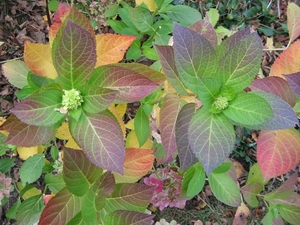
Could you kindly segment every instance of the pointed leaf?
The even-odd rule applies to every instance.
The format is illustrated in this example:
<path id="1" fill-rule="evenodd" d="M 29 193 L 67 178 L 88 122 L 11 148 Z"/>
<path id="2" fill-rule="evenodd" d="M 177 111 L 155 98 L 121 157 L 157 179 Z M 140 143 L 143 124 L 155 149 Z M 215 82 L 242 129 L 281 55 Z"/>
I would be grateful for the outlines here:
<path id="1" fill-rule="evenodd" d="M 220 93 L 221 91 L 222 84 L 220 80 L 218 78 L 212 77 L 206 77 L 204 78 L 199 78 L 198 83 L 198 90 L 196 94 L 198 95 L 199 99 L 204 106 L 211 106 Z"/>
<path id="2" fill-rule="evenodd" d="M 175 64 L 174 57 L 174 52 L 173 47 L 169 46 L 160 46 L 156 45 L 155 47 L 158 53 L 162 66 L 165 76 L 166 76 L 168 81 L 177 92 L 183 95 L 187 95 L 187 93 L 184 86 L 179 77 L 177 69 Z"/>
<path id="3" fill-rule="evenodd" d="M 214 28 L 210 22 L 207 13 L 205 19 L 199 21 L 195 23 L 190 26 L 189 25 L 189 29 L 191 29 L 197 32 L 207 39 L 213 47 L 216 47 L 218 43 L 217 36 L 217 35 Z M 215 9 L 210 9 L 210 11 L 213 10 Z"/>
<path id="4" fill-rule="evenodd" d="M 114 116 L 110 112 L 106 110 L 98 114 L 88 114 L 82 113 L 82 114 L 78 121 L 77 121 L 71 117 L 69 119 L 69 125 L 71 133 L 74 138 L 78 144 L 82 147 L 84 152 L 89 160 L 93 163 L 101 168 L 120 173 L 123 174 L 123 167 L 125 154 L 125 150 L 124 145 L 122 132 L 118 123 Z"/>
<path id="5" fill-rule="evenodd" d="M 292 224 L 298 224 L 300 219 L 300 207 L 298 206 L 283 205 L 279 205 L 278 208 L 279 213 L 284 220 Z"/>
<path id="6" fill-rule="evenodd" d="M 20 177 L 22 181 L 22 185 L 25 186 L 26 183 L 31 183 L 36 181 L 42 174 L 42 170 L 45 164 L 45 158 L 43 154 L 36 154 L 33 156 L 28 158 L 22 165 L 20 169 Z"/>
<path id="7" fill-rule="evenodd" d="M 117 64 L 115 65 L 107 65 L 99 67 L 94 70 L 93 77 L 89 82 L 89 84 L 98 85 L 104 88 L 106 88 L 119 91 L 119 93 L 116 97 L 116 100 L 124 102 L 133 102 L 138 101 L 152 92 L 159 86 L 138 72 L 125 68 Z"/>
<path id="8" fill-rule="evenodd" d="M 257 196 L 262 190 L 263 192 L 263 185 L 261 184 L 257 183 L 255 184 L 248 184 L 242 187 L 241 190 L 242 193 L 245 200 L 250 206 L 254 208 L 258 206 L 259 204 L 259 200 L 258 202 Z"/>
<path id="9" fill-rule="evenodd" d="M 106 211 L 110 213 L 115 211 L 118 210 L 129 210 L 139 212 L 144 212 L 150 202 L 155 189 L 155 187 L 151 187 L 143 184 L 137 184 L 116 184 L 114 191 L 111 196 L 107 198 L 107 202 L 105 208 Z"/>
<path id="10" fill-rule="evenodd" d="M 14 60 L 16 61 L 11 61 L 6 63 L 2 65 L 2 70 L 4 75 L 9 81 L 12 84 L 16 87 L 21 89 L 25 86 L 27 85 L 27 75 L 30 70 L 24 62 L 20 60 Z"/>
<path id="11" fill-rule="evenodd" d="M 184 26 L 188 26 L 202 19 L 202 17 L 199 11 L 191 7 L 184 5 L 174 5 L 176 6 L 169 4 L 166 11 L 167 16 L 172 20 L 178 22 L 182 25 Z"/>
<path id="12" fill-rule="evenodd" d="M 252 94 L 255 94 L 261 97 L 267 101 L 271 107 L 273 112 L 273 117 L 265 122 L 259 125 L 255 126 L 255 129 L 276 130 L 279 129 L 286 129 L 295 127 L 295 125 L 299 124 L 298 118 L 292 107 L 289 105 L 279 97 L 276 96 L 265 92 L 255 92 Z"/>
<path id="13" fill-rule="evenodd" d="M 38 75 L 49 78 L 53 79 L 57 77 L 57 72 L 53 64 L 52 59 L 51 49 L 50 45 L 47 45 L 35 43 L 25 42 L 24 51 L 24 59 L 26 63 L 32 72 Z"/>
<path id="14" fill-rule="evenodd" d="M 70 193 L 67 188 L 65 188 L 57 194 L 49 201 L 41 215 L 38 225 L 48 225 L 67 224 L 81 209 L 83 198 L 78 197 Z"/>
<path id="15" fill-rule="evenodd" d="M 194 31 L 176 24 L 174 26 L 174 49 L 175 63 L 181 80 L 185 85 L 188 88 L 195 93 L 197 92 L 198 77 L 207 77 L 211 76 L 215 73 L 217 68 L 215 51 L 208 41 L 202 36 L 198 33 Z"/>
<path id="16" fill-rule="evenodd" d="M 175 133 L 176 122 L 181 106 L 180 101 L 178 96 L 174 94 L 169 94 L 167 95 L 166 95 L 163 101 L 160 112 L 160 126 L 159 124 L 161 135 L 161 140 L 163 145 L 165 149 L 166 155 L 165 159 L 166 161 L 170 160 L 177 149 Z"/>
<path id="17" fill-rule="evenodd" d="M 220 66 L 221 67 L 217 75 L 222 80 L 224 84 L 233 88 L 237 93 L 244 90 L 252 81 L 255 77 L 260 67 L 262 54 L 262 45 L 261 40 L 256 33 L 252 33 L 244 39 L 236 44 L 233 48 L 229 50 L 224 59 L 221 61 Z"/>
<path id="18" fill-rule="evenodd" d="M 148 225 L 152 223 L 152 219 L 154 218 L 154 215 L 143 214 L 141 213 L 124 210 L 119 210 L 112 213 L 105 217 L 105 221 L 104 222 L 105 224 L 124 225 Z"/>
<path id="19" fill-rule="evenodd" d="M 290 87 L 289 88 L 289 83 L 285 80 L 279 77 L 270 76 L 262 79 L 257 79 L 253 80 L 253 81 L 249 87 L 250 87 L 252 91 L 258 91 L 267 92 L 276 95 L 280 97 L 290 105 L 293 107 L 295 105 L 295 101 L 296 101 L 295 95 Z M 292 78 L 292 74 L 285 77 L 288 81 L 288 77 Z"/>
<path id="20" fill-rule="evenodd" d="M 271 68 L 269 76 L 278 76 L 282 77 L 283 74 L 290 74 L 299 72 L 300 65 L 300 61 L 298 60 L 300 56 L 300 50 L 299 52 L 300 44 L 300 40 L 298 40 L 292 44 L 278 56 Z"/>
<path id="21" fill-rule="evenodd" d="M 35 224 L 37 223 L 44 208 L 44 204 L 43 200 L 42 195 L 38 195 L 27 199 L 23 202 L 21 204 L 19 208 L 18 209 L 18 213 L 16 214 L 16 218 L 18 222 L 18 224 L 23 225 L 31 224 Z"/>
<path id="22" fill-rule="evenodd" d="M 287 24 L 289 32 L 290 42 L 290 43 L 292 42 L 300 36 L 300 8 L 296 3 L 290 2 L 289 3 L 287 7 Z"/>
<path id="23" fill-rule="evenodd" d="M 134 25 L 141 33 L 154 32 L 155 32 L 154 28 L 152 27 L 153 25 L 153 18 L 150 12 L 147 8 L 141 7 L 130 8 L 132 7 L 129 8 L 129 15 L 131 20 Z"/>
<path id="24" fill-rule="evenodd" d="M 113 103 L 118 92 L 113 90 L 105 89 L 100 87 L 88 85 L 86 85 L 78 89 L 81 91 L 81 92 L 83 99 L 82 109 L 86 112 L 89 113 L 98 113 L 105 110 L 106 109 Z"/>
<path id="25" fill-rule="evenodd" d="M 148 139 L 150 134 L 150 128 L 149 119 L 145 112 L 144 111 L 142 106 L 141 105 L 138 109 L 134 119 L 134 129 L 136 133 L 137 138 L 139 143 L 139 147 L 145 144 L 145 143 Z"/>
<path id="26" fill-rule="evenodd" d="M 9 132 L 9 134 L 5 143 L 24 147 L 30 147 L 40 145 L 45 143 L 55 136 L 55 129 L 53 126 L 49 127 L 43 126 L 39 126 L 29 125 L 24 123 L 19 120 L 13 115 L 11 115 L 7 120 L 3 126 L 3 129 Z"/>
<path id="27" fill-rule="evenodd" d="M 287 81 L 290 87 L 299 99 L 300 97 L 300 72 L 296 73 L 290 74 L 289 75 L 285 75 L 283 74 L 284 77 Z"/>
<path id="28" fill-rule="evenodd" d="M 91 163 L 86 157 L 83 152 L 66 148 L 64 151 L 64 165 L 63 169 L 64 173 L 64 178 L 67 187 L 69 191 L 73 194 L 77 196 L 83 196 L 88 190 L 91 184 L 92 184 L 100 177 L 102 173 L 102 169 Z"/>
<path id="29" fill-rule="evenodd" d="M 266 100 L 253 93 L 241 93 L 235 96 L 237 97 L 231 102 L 230 102 L 228 107 L 223 111 L 226 116 L 233 121 L 244 126 L 248 126 L 258 125 L 267 121 L 267 120 L 272 118 L 273 114 L 272 109 Z"/>
<path id="30" fill-rule="evenodd" d="M 176 141 L 178 149 L 178 153 L 180 164 L 181 171 L 183 171 L 193 164 L 197 162 L 198 161 L 196 157 L 191 149 L 189 145 L 188 132 L 189 124 L 196 110 L 196 105 L 192 103 L 187 103 L 189 104 L 184 105 L 180 111 L 177 118 L 175 131 Z"/>
<path id="31" fill-rule="evenodd" d="M 100 35 L 96 35 L 97 61 L 95 67 L 96 67 L 112 63 L 116 63 L 122 60 L 126 51 L 134 40 L 137 38 L 133 36 L 118 35 L 116 34 L 102 34 Z"/>
<path id="32" fill-rule="evenodd" d="M 220 201 L 230 206 L 234 207 L 238 207 L 241 203 L 241 199 L 239 187 L 237 185 L 228 174 L 228 172 L 222 173 L 212 171 L 208 177 L 210 187 L 215 197 Z"/>
<path id="33" fill-rule="evenodd" d="M 300 159 L 299 149 L 300 143 L 300 134 L 294 129 L 290 129 L 286 130 L 281 130 L 271 131 L 263 130 L 260 134 L 257 143 L 257 159 L 263 173 L 265 180 L 281 175 L 288 172 L 292 169 L 299 163 Z"/>
<path id="34" fill-rule="evenodd" d="M 67 90 L 74 88 L 75 89 L 91 76 L 93 70 L 96 62 L 96 46 L 95 41 L 92 35 L 86 30 L 78 25 L 74 23 L 69 20 L 67 20 L 64 27 L 62 27 L 63 30 L 58 35 L 55 39 L 53 45 L 53 58 L 55 67 L 59 75 L 59 81 L 63 88 Z"/>
<path id="35" fill-rule="evenodd" d="M 133 183 L 139 180 L 140 179 L 152 168 L 154 160 L 153 150 L 147 149 L 146 149 L 127 148 L 126 150 L 124 164 L 124 175 L 122 176 L 116 173 L 114 174 L 116 182 L 117 183 Z"/>
<path id="36" fill-rule="evenodd" d="M 223 163 L 233 149 L 235 141 L 235 133 L 232 125 L 228 119 L 222 114 L 215 115 L 203 108 L 196 112 L 192 119 L 190 123 L 188 132 L 189 142 L 191 148 L 195 155 L 202 164 L 207 174 L 210 174 L 211 171 Z"/>
<path id="37" fill-rule="evenodd" d="M 16 105 L 11 111 L 17 116 L 19 120 L 30 125 L 43 126 L 47 126 L 52 125 L 62 120 L 66 115 L 55 110 L 56 108 L 60 108 L 62 103 L 62 91 L 55 87 L 49 87 L 40 92 L 33 94 L 27 98 Z"/>

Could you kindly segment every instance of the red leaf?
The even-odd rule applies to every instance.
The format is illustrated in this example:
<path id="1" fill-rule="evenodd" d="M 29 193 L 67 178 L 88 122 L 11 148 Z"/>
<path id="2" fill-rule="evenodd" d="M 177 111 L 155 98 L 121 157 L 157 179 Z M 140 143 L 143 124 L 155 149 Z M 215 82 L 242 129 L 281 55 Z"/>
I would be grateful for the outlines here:
<path id="1" fill-rule="evenodd" d="M 299 163 L 300 159 L 300 154 L 299 150 L 300 142 L 300 134 L 294 129 L 289 129 L 285 130 L 281 130 L 271 131 L 265 130 L 260 133 L 257 143 L 257 158 L 259 166 L 260 166 L 265 180 L 281 175 L 288 172 L 292 169 Z"/>

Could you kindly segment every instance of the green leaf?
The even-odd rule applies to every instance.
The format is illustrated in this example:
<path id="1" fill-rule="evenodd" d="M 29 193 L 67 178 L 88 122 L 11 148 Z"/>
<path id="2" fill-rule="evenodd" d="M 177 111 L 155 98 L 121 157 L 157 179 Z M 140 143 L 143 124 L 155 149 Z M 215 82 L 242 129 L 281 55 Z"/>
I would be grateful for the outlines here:
<path id="1" fill-rule="evenodd" d="M 199 11 L 191 7 L 183 5 L 175 5 L 175 6 L 170 4 L 169 6 L 164 8 L 163 12 L 166 13 L 170 19 L 179 23 L 184 26 L 188 26 L 202 19 L 202 17 Z"/>
<path id="2" fill-rule="evenodd" d="M 133 41 L 131 45 L 127 51 L 126 54 L 126 59 L 136 60 L 140 58 L 142 54 L 141 47 L 141 45 L 140 40 L 137 40 Z"/>
<path id="3" fill-rule="evenodd" d="M 248 184 L 244 186 L 241 189 L 242 194 L 243 192 L 243 196 L 245 200 L 250 206 L 254 208 L 258 206 L 259 204 L 259 200 L 258 202 L 257 196 L 259 193 L 263 191 L 264 186 L 262 184 L 258 183 L 254 184 Z"/>
<path id="4" fill-rule="evenodd" d="M 21 204 L 20 198 L 19 200 L 18 198 L 17 202 L 15 202 L 11 208 L 6 212 L 5 216 L 10 219 L 16 219 L 16 215 L 19 208 Z"/>
<path id="5" fill-rule="evenodd" d="M 100 87 L 89 85 L 85 85 L 79 89 L 81 92 L 83 99 L 82 109 L 86 112 L 89 113 L 98 113 L 105 110 L 106 109 L 112 104 L 118 92 L 113 90 L 105 89 Z"/>
<path id="6" fill-rule="evenodd" d="M 235 133 L 232 125 L 228 119 L 222 114 L 213 114 L 204 108 L 200 108 L 193 117 L 190 123 L 188 133 L 190 146 L 195 155 L 202 164 L 207 174 L 210 174 L 211 171 L 223 163 L 233 149 L 235 141 Z"/>
<path id="7" fill-rule="evenodd" d="M 139 107 L 139 109 L 138 109 L 134 119 L 134 127 L 137 137 L 139 144 L 139 146 L 141 146 L 146 142 L 149 137 L 150 133 L 150 128 L 149 119 L 147 115 L 145 113 L 143 109 L 143 107 Z"/>
<path id="8" fill-rule="evenodd" d="M 239 188 L 233 179 L 229 176 L 228 172 L 224 173 L 215 173 L 213 170 L 208 177 L 210 187 L 215 197 L 220 201 L 230 206 L 234 207 L 238 207 L 241 203 L 241 199 L 240 192 Z"/>
<path id="9" fill-rule="evenodd" d="M 35 155 L 28 158 L 22 165 L 20 169 L 20 176 L 22 183 L 23 186 L 25 186 L 26 182 L 29 183 L 31 183 L 35 181 L 41 176 L 43 167 L 44 167 L 45 163 L 45 158 L 43 154 L 35 154 Z"/>
<path id="10" fill-rule="evenodd" d="M 51 84 L 54 83 L 54 80 L 49 78 L 36 75 L 30 72 L 29 74 L 28 72 L 27 78 L 28 84 L 29 84 L 31 88 L 38 89 L 40 88 Z"/>
<path id="11" fill-rule="evenodd" d="M 82 151 L 79 151 L 66 148 L 64 151 L 64 169 L 63 167 L 64 174 L 64 178 L 67 187 L 69 191 L 73 194 L 77 196 L 83 196 L 88 190 L 93 183 L 100 177 L 102 173 L 102 169 L 91 163 L 87 158 Z"/>
<path id="12" fill-rule="evenodd" d="M 298 224 L 300 219 L 300 208 L 299 206 L 283 205 L 278 205 L 278 209 L 279 213 L 282 217 L 283 219 L 292 224 Z"/>
<path id="13" fill-rule="evenodd" d="M 181 190 L 181 195 L 180 199 L 186 199 L 184 200 L 190 199 L 196 195 L 201 191 L 204 186 L 206 176 L 205 173 L 203 166 L 202 167 L 201 163 L 197 162 L 186 170 L 182 183 Z"/>
<path id="14" fill-rule="evenodd" d="M 217 68 L 217 64 L 215 51 L 211 45 L 208 40 L 198 33 L 185 27 L 175 24 L 174 27 L 174 50 L 175 62 L 178 73 L 181 80 L 185 85 L 188 88 L 195 93 L 199 92 L 198 91 L 198 77 L 209 77 L 215 75 Z"/>
<path id="15" fill-rule="evenodd" d="M 11 61 L 4 64 L 2 66 L 4 76 L 8 79 L 11 84 L 12 84 L 16 87 L 21 89 L 25 86 L 27 85 L 27 75 L 30 70 L 29 69 L 27 65 L 23 61 L 19 60 L 14 60 L 16 61 Z"/>
<path id="16" fill-rule="evenodd" d="M 219 11 L 217 9 L 211 8 L 206 12 L 207 17 L 208 15 L 209 21 L 212 25 L 214 28 L 219 20 Z"/>
<path id="17" fill-rule="evenodd" d="M 66 185 L 63 179 L 63 175 L 62 174 L 58 175 L 53 175 L 55 174 L 48 173 L 47 175 L 46 173 L 44 180 L 45 182 L 48 186 L 51 192 L 55 193 L 55 194 L 62 190 Z"/>
<path id="18" fill-rule="evenodd" d="M 13 158 L 9 159 L 11 158 L 1 158 L 0 161 L 0 172 L 4 174 L 5 173 L 9 171 L 10 171 L 11 167 L 13 167 L 15 164 L 15 159 Z"/>
<path id="19" fill-rule="evenodd" d="M 178 72 L 175 64 L 174 57 L 174 52 L 173 47 L 169 46 L 160 46 L 156 45 L 155 48 L 157 50 L 164 73 L 167 78 L 168 81 L 177 92 L 183 95 L 187 95 L 186 89 L 185 88 L 181 80 L 180 80 Z"/>
<path id="20" fill-rule="evenodd" d="M 136 29 L 136 28 L 131 19 L 130 14 L 130 10 L 129 12 L 130 7 L 126 7 L 122 8 L 119 8 L 119 9 L 118 13 L 122 20 L 129 28 L 133 28 Z"/>
<path id="21" fill-rule="evenodd" d="M 44 206 L 42 195 L 38 195 L 27 199 L 23 202 L 21 204 L 18 209 L 18 211 L 16 215 L 16 218 L 18 222 L 18 224 L 34 224 L 38 222 L 41 214 L 43 210 Z"/>
<path id="22" fill-rule="evenodd" d="M 67 19 L 54 40 L 52 48 L 53 60 L 54 65 L 59 75 L 59 82 L 63 89 L 69 90 L 74 88 L 76 89 L 85 82 L 92 74 L 96 61 L 96 45 L 95 40 L 91 33 L 75 23 L 74 23 Z"/>
<path id="23" fill-rule="evenodd" d="M 41 126 L 49 126 L 54 124 L 62 120 L 65 116 L 65 114 L 62 114 L 54 109 L 61 107 L 62 99 L 62 91 L 56 86 L 51 85 L 37 93 L 33 94 L 27 98 L 16 105 L 11 111 L 17 116 L 19 120 L 30 125 Z"/>
<path id="24" fill-rule="evenodd" d="M 154 20 L 149 10 L 143 7 L 137 7 L 135 8 L 129 8 L 129 15 L 132 22 L 137 29 L 142 33 L 153 32 L 155 31 L 153 27 L 153 20 Z"/>
<path id="25" fill-rule="evenodd" d="M 254 184 L 258 183 L 264 185 L 264 179 L 263 174 L 261 170 L 261 168 L 260 168 L 258 163 L 255 163 L 250 169 L 247 180 L 246 184 Z"/>
<path id="26" fill-rule="evenodd" d="M 143 47 L 142 45 L 142 52 L 146 58 L 150 59 L 151 60 L 157 60 L 159 59 L 158 55 L 156 51 L 153 47 Z"/>
<path id="27" fill-rule="evenodd" d="M 77 215 L 77 213 L 81 211 L 83 198 L 73 195 L 65 188 L 54 196 L 48 203 L 42 213 L 40 217 L 39 225 L 48 225 L 67 224 L 73 217 Z"/>
<path id="28" fill-rule="evenodd" d="M 128 27 L 124 22 L 116 20 L 106 20 L 106 21 L 109 25 L 115 32 L 120 34 L 124 28 L 128 28 Z"/>
<path id="29" fill-rule="evenodd" d="M 198 90 L 196 94 L 198 95 L 199 99 L 204 106 L 211 106 L 216 98 L 217 98 L 221 90 L 222 85 L 221 81 L 217 78 L 213 77 L 207 77 L 203 78 L 199 78 L 198 81 Z"/>
<path id="30" fill-rule="evenodd" d="M 69 119 L 69 125 L 70 131 L 75 140 L 82 149 L 83 147 L 83 151 L 89 160 L 96 165 L 101 168 L 106 169 L 110 171 L 114 171 L 122 174 L 125 154 L 125 149 L 124 145 L 123 136 L 120 126 L 115 117 L 107 110 L 97 114 L 90 114 L 82 113 L 82 114 L 78 121 L 77 121 L 71 117 Z"/>
<path id="31" fill-rule="evenodd" d="M 258 125 L 265 122 L 273 116 L 273 112 L 272 109 L 266 100 L 253 93 L 241 93 L 237 94 L 235 99 L 229 103 L 229 105 L 223 112 L 229 119 L 243 126 L 248 126 Z"/>
<path id="32" fill-rule="evenodd" d="M 139 212 L 144 212 L 148 205 L 151 199 L 155 189 L 155 187 L 150 187 L 143 184 L 140 184 L 137 183 L 133 184 L 116 184 L 115 188 L 113 192 L 110 197 L 107 198 L 107 202 L 105 208 L 105 210 L 109 213 L 113 212 L 117 210 L 129 210 Z"/>
<path id="33" fill-rule="evenodd" d="M 148 225 L 152 223 L 152 218 L 153 220 L 154 215 L 144 214 L 141 213 L 124 210 L 119 210 L 112 213 L 105 217 L 104 224 L 124 225 Z"/>
<path id="34" fill-rule="evenodd" d="M 256 33 L 252 33 L 244 39 L 236 44 L 233 48 L 229 50 L 220 64 L 220 68 L 217 73 L 218 77 L 222 80 L 224 85 L 232 87 L 237 93 L 243 91 L 254 79 L 260 67 L 262 54 L 262 45 L 261 40 Z"/>

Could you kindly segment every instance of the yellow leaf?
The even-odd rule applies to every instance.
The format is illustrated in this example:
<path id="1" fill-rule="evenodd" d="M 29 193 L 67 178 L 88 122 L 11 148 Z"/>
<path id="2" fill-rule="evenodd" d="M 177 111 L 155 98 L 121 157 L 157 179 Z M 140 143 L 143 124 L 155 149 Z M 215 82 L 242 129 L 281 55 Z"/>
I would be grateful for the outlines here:
<path id="1" fill-rule="evenodd" d="M 152 145 L 153 145 L 151 140 L 150 137 L 149 137 L 143 146 L 139 147 L 138 139 L 137 138 L 136 134 L 134 130 L 132 130 L 128 135 L 126 139 L 126 148 L 144 149 L 152 149 Z"/>
<path id="2" fill-rule="evenodd" d="M 152 12 L 156 10 L 156 8 L 157 8 L 154 0 L 136 0 L 136 3 L 137 5 L 141 5 L 143 3 L 147 6 L 150 11 L 152 11 Z"/>
<path id="3" fill-rule="evenodd" d="M 131 44 L 136 38 L 137 37 L 131 36 L 120 35 L 114 34 L 102 34 L 100 35 L 96 35 L 96 43 L 97 61 L 95 67 L 112 63 L 116 63 L 122 60 L 127 50 Z"/>
<path id="4" fill-rule="evenodd" d="M 125 124 L 125 126 L 126 128 L 132 130 L 134 130 L 134 119 L 133 119 L 129 121 Z"/>
<path id="5" fill-rule="evenodd" d="M 72 138 L 70 139 L 69 139 L 66 145 L 65 146 L 65 147 L 70 148 L 77 150 L 81 150 L 81 149 L 77 144 L 73 138 Z"/>
<path id="6" fill-rule="evenodd" d="M 4 117 L 0 117 L 0 127 L 6 120 Z M 8 136 L 8 132 L 4 130 L 1 130 L 0 133 L 5 134 L 3 135 Z"/>
<path id="7" fill-rule="evenodd" d="M 48 45 L 33 43 L 25 42 L 24 53 L 24 59 L 26 63 L 32 72 L 37 75 L 53 79 L 57 77 L 57 73 L 54 67 L 52 60 L 52 56 L 51 49 L 50 45 Z"/>
<path id="8" fill-rule="evenodd" d="M 127 104 L 117 104 L 119 105 L 115 106 L 117 113 L 122 117 L 123 117 L 125 113 L 127 108 Z"/>
<path id="9" fill-rule="evenodd" d="M 66 147 L 78 150 L 82 149 L 77 145 L 77 144 L 73 138 L 69 130 L 68 124 L 67 122 L 63 122 L 63 124 L 57 129 L 56 134 L 55 136 L 59 139 L 64 140 L 68 140 L 67 144 L 65 145 Z"/>
<path id="10" fill-rule="evenodd" d="M 30 157 L 36 154 L 41 153 L 44 151 L 44 147 L 40 145 L 39 146 L 29 147 L 17 147 L 17 151 L 19 155 L 20 158 L 24 160 L 25 160 Z"/>
<path id="11" fill-rule="evenodd" d="M 111 106 L 108 108 L 111 113 L 113 113 L 117 120 L 121 128 L 123 134 L 124 140 L 126 135 L 126 130 L 125 125 L 122 118 L 124 116 L 122 115 L 121 117 L 115 106 L 115 104 L 111 104 L 113 105 L 109 105 Z"/>
<path id="12" fill-rule="evenodd" d="M 41 193 L 41 191 L 35 187 L 34 187 L 30 189 L 25 192 L 22 197 L 25 199 L 27 199 L 34 196 L 42 194 Z M 20 193 L 24 188 L 21 183 L 22 182 L 17 182 L 17 186 Z"/>

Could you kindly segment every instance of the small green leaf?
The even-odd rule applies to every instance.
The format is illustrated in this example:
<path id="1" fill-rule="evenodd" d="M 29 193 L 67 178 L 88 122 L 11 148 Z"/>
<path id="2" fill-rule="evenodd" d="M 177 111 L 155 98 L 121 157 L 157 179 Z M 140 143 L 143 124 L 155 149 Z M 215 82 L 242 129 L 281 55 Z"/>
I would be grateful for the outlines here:
<path id="1" fill-rule="evenodd" d="M 23 164 L 20 169 L 20 176 L 22 183 L 23 186 L 25 186 L 26 182 L 29 183 L 31 183 L 35 181 L 41 176 L 43 167 L 44 167 L 45 163 L 45 159 L 43 154 L 35 154 L 35 155 L 28 158 Z"/>
<path id="2" fill-rule="evenodd" d="M 24 62 L 20 60 L 15 60 L 17 61 L 11 61 L 4 64 L 3 65 L 2 67 L 4 76 L 8 79 L 10 83 L 14 85 L 16 87 L 21 89 L 22 88 L 27 85 L 27 75 L 29 71 L 29 70 L 28 66 Z"/>
<path id="3" fill-rule="evenodd" d="M 200 100 L 203 105 L 208 106 L 212 105 L 215 99 L 219 94 L 221 90 L 222 83 L 221 82 L 218 78 L 212 77 L 206 77 L 204 78 L 199 78 L 198 85 L 198 92 L 196 93 L 198 96 Z"/>
<path id="4" fill-rule="evenodd" d="M 113 30 L 117 33 L 122 33 L 122 31 L 124 28 L 128 28 L 128 27 L 124 22 L 116 20 L 108 20 L 106 21 Z"/>
<path id="5" fill-rule="evenodd" d="M 153 32 L 155 31 L 153 27 L 152 29 L 153 23 L 153 18 L 149 10 L 145 8 L 141 7 L 137 7 L 135 8 L 129 8 L 129 12 L 130 18 L 135 27 L 142 33 Z"/>
<path id="6" fill-rule="evenodd" d="M 16 219 L 16 215 L 19 208 L 21 204 L 20 198 L 19 200 L 18 198 L 17 202 L 15 202 L 13 206 L 7 211 L 5 215 L 6 215 L 7 218 L 12 219 Z"/>
<path id="7" fill-rule="evenodd" d="M 196 163 L 187 169 L 184 175 L 181 191 L 181 199 L 190 199 L 199 193 L 202 189 L 204 185 L 206 176 L 205 173 L 203 166 L 201 165 L 202 164 L 198 162 Z"/>
<path id="8" fill-rule="evenodd" d="M 137 40 L 133 41 L 133 42 L 129 48 L 126 53 L 126 59 L 129 59 L 136 60 L 140 58 L 142 54 L 141 47 L 141 45 L 140 40 Z"/>
<path id="9" fill-rule="evenodd" d="M 143 107 L 139 107 L 139 108 L 134 119 L 134 128 L 136 132 L 137 137 L 139 144 L 139 146 L 142 146 L 147 140 L 149 138 L 150 132 L 149 118 L 148 117 L 145 113 L 143 109 Z"/>
<path id="10" fill-rule="evenodd" d="M 9 171 L 11 167 L 15 166 L 14 165 L 15 159 L 13 158 L 9 159 L 11 158 L 3 158 L 1 159 L 0 160 L 0 172 L 4 174 L 5 173 Z"/>
<path id="11" fill-rule="evenodd" d="M 273 117 L 273 113 L 272 109 L 265 99 L 262 98 L 255 94 L 251 93 L 241 93 L 235 96 L 237 97 L 232 101 L 230 102 L 229 106 L 225 109 L 223 111 L 224 114 L 230 119 L 235 122 L 239 124 L 247 127 L 247 125 L 258 125 L 264 122 Z"/>
<path id="12" fill-rule="evenodd" d="M 206 12 L 206 15 L 208 15 L 209 21 L 212 25 L 214 27 L 215 27 L 219 19 L 219 11 L 217 9 L 211 8 Z"/>
<path id="13" fill-rule="evenodd" d="M 202 17 L 199 11 L 191 7 L 184 5 L 175 5 L 175 6 L 170 4 L 163 10 L 168 16 L 172 20 L 177 22 L 184 26 L 189 26 L 194 23 L 202 19 Z"/>
<path id="14" fill-rule="evenodd" d="M 46 173 L 44 180 L 45 182 L 48 186 L 51 192 L 55 193 L 55 194 L 62 190 L 66 185 L 63 179 L 63 175 L 62 174 L 58 175 L 56 175 L 48 173 L 47 175 Z"/>

